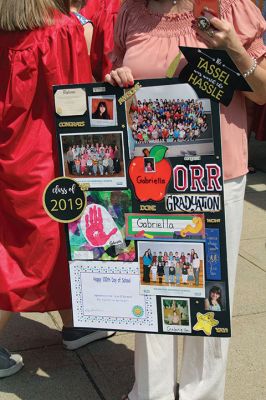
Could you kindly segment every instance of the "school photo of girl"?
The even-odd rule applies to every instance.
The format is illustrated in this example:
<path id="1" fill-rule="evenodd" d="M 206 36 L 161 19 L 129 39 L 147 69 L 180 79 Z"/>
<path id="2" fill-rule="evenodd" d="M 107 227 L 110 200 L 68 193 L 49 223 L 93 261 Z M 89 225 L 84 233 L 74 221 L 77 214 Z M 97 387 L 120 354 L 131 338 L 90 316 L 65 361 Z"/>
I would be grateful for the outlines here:
<path id="1" fill-rule="evenodd" d="M 225 294 L 225 286 L 223 282 L 220 282 L 217 284 L 213 282 L 209 281 L 206 282 L 205 290 L 206 294 L 205 303 L 205 310 L 208 311 L 212 311 L 216 312 L 219 311 L 223 311 L 226 309 Z"/>

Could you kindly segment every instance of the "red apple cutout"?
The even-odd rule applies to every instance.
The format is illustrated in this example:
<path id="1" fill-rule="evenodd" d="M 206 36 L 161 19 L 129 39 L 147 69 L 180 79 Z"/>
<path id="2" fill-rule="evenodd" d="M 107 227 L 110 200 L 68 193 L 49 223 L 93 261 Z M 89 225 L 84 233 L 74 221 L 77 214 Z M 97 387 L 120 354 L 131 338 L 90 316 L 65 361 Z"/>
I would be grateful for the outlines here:
<path id="1" fill-rule="evenodd" d="M 144 201 L 152 200 L 157 202 L 162 200 L 165 197 L 168 184 L 171 178 L 172 169 L 170 164 L 164 157 L 167 150 L 167 146 L 157 145 L 152 148 L 148 157 L 150 158 L 154 158 L 155 164 L 155 172 L 146 172 L 144 168 L 144 157 L 134 157 L 131 162 L 129 168 L 129 175 L 134 187 L 136 196 L 139 200 Z"/>

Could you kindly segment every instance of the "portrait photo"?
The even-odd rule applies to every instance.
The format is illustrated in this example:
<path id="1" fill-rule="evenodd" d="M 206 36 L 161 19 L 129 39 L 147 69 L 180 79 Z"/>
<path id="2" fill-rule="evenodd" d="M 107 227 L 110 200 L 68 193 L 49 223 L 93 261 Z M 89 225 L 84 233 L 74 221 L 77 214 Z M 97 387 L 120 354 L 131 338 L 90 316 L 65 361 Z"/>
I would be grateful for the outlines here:
<path id="1" fill-rule="evenodd" d="M 89 107 L 90 123 L 92 127 L 117 126 L 117 116 L 116 99 L 116 95 L 106 95 L 104 96 L 90 96 L 88 100 L 89 100 Z"/>

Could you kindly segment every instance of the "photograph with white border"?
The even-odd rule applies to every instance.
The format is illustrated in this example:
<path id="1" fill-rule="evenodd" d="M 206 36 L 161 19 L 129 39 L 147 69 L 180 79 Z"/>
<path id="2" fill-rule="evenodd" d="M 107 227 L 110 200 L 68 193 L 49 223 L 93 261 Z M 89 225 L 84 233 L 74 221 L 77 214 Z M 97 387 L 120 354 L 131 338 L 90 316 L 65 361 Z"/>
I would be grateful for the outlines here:
<path id="1" fill-rule="evenodd" d="M 187 334 L 191 333 L 191 328 L 190 305 L 190 299 L 182 298 L 176 298 L 162 297 L 161 300 L 162 319 L 162 323 L 163 331 L 166 332 Z"/>
<path id="2" fill-rule="evenodd" d="M 143 156 L 143 150 L 152 148 L 155 144 L 161 144 L 168 147 L 165 157 L 214 155 L 213 128 L 211 105 L 210 99 L 204 98 L 199 98 L 194 89 L 188 84 L 173 84 L 167 85 L 143 87 L 137 91 L 133 98 L 127 100 L 127 117 L 130 158 L 137 156 Z"/>
<path id="3" fill-rule="evenodd" d="M 196 297 L 200 298 L 205 297 L 204 255 L 204 243 L 179 241 L 171 242 L 157 242 L 138 241 L 138 257 L 140 269 L 140 294 L 173 296 Z"/>
<path id="4" fill-rule="evenodd" d="M 117 117 L 116 96 L 114 95 L 103 95 L 99 96 L 88 96 L 90 123 L 91 127 L 106 127 L 117 126 L 118 122 L 117 121 Z"/>
<path id="5" fill-rule="evenodd" d="M 92 132 L 60 134 L 60 146 L 63 170 L 64 176 L 75 179 L 80 183 L 88 183 L 91 188 L 118 188 L 127 186 L 125 163 L 125 156 L 123 135 L 123 131 L 113 131 L 109 132 Z"/>

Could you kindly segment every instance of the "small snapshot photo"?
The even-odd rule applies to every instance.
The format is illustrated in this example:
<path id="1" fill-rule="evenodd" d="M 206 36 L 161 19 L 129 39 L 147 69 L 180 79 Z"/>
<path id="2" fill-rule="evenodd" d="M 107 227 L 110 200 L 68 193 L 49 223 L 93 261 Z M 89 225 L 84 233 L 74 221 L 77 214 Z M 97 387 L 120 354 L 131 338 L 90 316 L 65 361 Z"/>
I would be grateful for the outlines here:
<path id="1" fill-rule="evenodd" d="M 190 305 L 190 300 L 182 298 L 171 298 L 161 298 L 162 316 L 162 323 L 164 332 L 187 333 L 191 333 Z"/>
<path id="2" fill-rule="evenodd" d="M 150 242 L 138 241 L 138 256 L 140 268 L 140 290 L 141 294 L 158 295 L 169 295 L 205 298 L 204 258 L 204 244 L 193 242 Z"/>
<path id="3" fill-rule="evenodd" d="M 144 157 L 144 171 L 147 172 L 156 172 L 155 161 L 156 160 L 152 157 Z"/>
<path id="4" fill-rule="evenodd" d="M 75 179 L 81 183 L 88 183 L 91 188 L 118 187 L 126 187 L 126 177 L 124 161 L 124 155 L 123 132 L 96 132 L 98 133 L 66 134 L 60 135 L 62 163 L 64 172 L 64 176 Z"/>
<path id="5" fill-rule="evenodd" d="M 206 281 L 206 285 L 205 288 L 206 292 L 205 301 L 205 310 L 208 311 L 216 311 L 218 312 L 227 310 L 226 309 L 226 298 L 225 283 L 223 282 L 210 281 Z"/>
<path id="6" fill-rule="evenodd" d="M 89 96 L 89 107 L 90 123 L 92 127 L 102 127 L 117 126 L 117 116 L 116 99 L 116 95 L 106 95 L 102 96 Z"/>
<path id="7" fill-rule="evenodd" d="M 211 104 L 211 100 L 204 98 L 199 98 L 193 88 L 187 84 L 174 84 L 170 85 L 143 87 L 136 92 L 135 96 L 127 101 L 127 120 L 128 124 L 130 157 L 139 156 L 143 156 L 143 150 L 149 151 L 154 145 L 162 144 L 168 147 L 165 157 L 192 156 L 210 155 L 214 154 L 213 131 L 213 126 Z"/>

